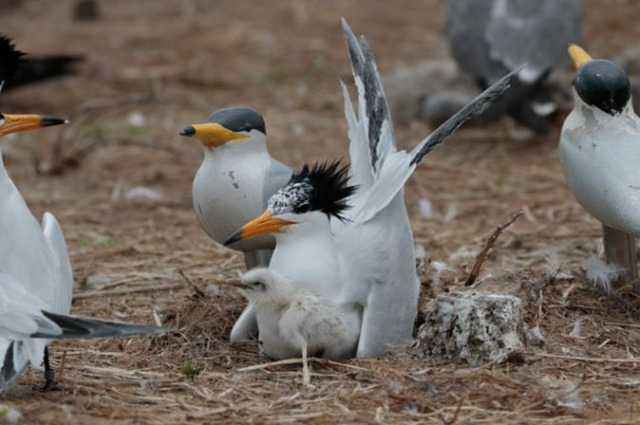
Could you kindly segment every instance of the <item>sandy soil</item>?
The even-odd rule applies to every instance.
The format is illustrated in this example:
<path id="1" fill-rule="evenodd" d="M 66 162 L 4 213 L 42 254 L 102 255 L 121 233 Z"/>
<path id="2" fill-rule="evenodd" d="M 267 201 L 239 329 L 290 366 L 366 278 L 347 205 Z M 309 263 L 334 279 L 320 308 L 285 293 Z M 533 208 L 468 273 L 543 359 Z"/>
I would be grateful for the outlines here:
<path id="1" fill-rule="evenodd" d="M 427 253 L 419 262 L 425 302 L 432 294 L 461 287 L 487 235 L 515 211 L 525 209 L 525 216 L 502 236 L 482 271 L 487 287 L 518 293 L 527 301 L 527 324 L 540 329 L 546 340 L 536 342 L 514 362 L 475 369 L 421 357 L 418 350 L 373 359 L 313 363 L 312 389 L 304 387 L 299 365 L 273 365 L 246 370 L 269 361 L 260 357 L 255 343 L 229 344 L 227 332 L 245 302 L 227 286 L 207 299 L 199 299 L 176 271 L 180 267 L 200 288 L 239 275 L 243 266 L 239 254 L 215 245 L 199 227 L 191 209 L 191 182 L 202 158 L 198 142 L 176 136 L 182 125 L 202 121 L 213 109 L 242 103 L 260 110 L 266 118 L 272 155 L 295 167 L 319 159 L 347 157 L 347 139 L 338 79 L 351 83 L 350 71 L 338 19 L 345 15 L 355 31 L 369 37 L 383 75 L 427 59 L 448 57 L 444 28 L 444 1 L 350 1 L 346 0 L 258 2 L 242 1 L 103 1 L 101 21 L 77 22 L 72 19 L 73 1 L 24 0 L 17 10 L 0 8 L 0 28 L 31 54 L 67 52 L 87 55 L 78 75 L 2 94 L 2 112 L 39 112 L 68 116 L 72 121 L 66 128 L 27 133 L 1 141 L 6 165 L 36 216 L 51 210 L 64 226 L 77 280 L 73 312 L 150 323 L 155 317 L 180 331 L 168 336 L 116 340 L 57 342 L 53 344 L 54 362 L 63 372 L 60 391 L 44 393 L 35 388 L 43 382 L 40 371 L 30 370 L 1 401 L 21 411 L 24 423 L 170 423 L 396 423 L 426 422 L 465 423 L 635 423 L 638 391 L 639 327 L 634 299 L 623 293 L 626 305 L 580 286 L 569 274 L 598 249 L 600 225 L 583 212 L 566 188 L 556 155 L 560 118 L 550 136 L 525 142 L 508 141 L 500 126 L 458 132 L 419 167 L 405 190 L 417 242 Z M 599 2 L 587 0 L 587 46 L 595 56 L 610 56 L 640 39 L 640 6 L 634 1 Z M 396 130 L 400 146 L 410 148 L 430 131 L 428 125 L 416 122 Z M 443 261 L 453 269 L 436 282 L 430 261 Z M 419 210 L 423 198 L 433 203 L 433 214 L 426 218 Z M 131 197 L 136 188 L 151 189 L 157 198 Z M 570 336 L 577 320 L 581 321 L 580 335 Z M 203 369 L 191 379 L 186 369 Z M 548 276 L 559 266 L 562 270 L 554 280 Z M 90 284 L 107 278 L 109 283 L 97 287 Z"/>

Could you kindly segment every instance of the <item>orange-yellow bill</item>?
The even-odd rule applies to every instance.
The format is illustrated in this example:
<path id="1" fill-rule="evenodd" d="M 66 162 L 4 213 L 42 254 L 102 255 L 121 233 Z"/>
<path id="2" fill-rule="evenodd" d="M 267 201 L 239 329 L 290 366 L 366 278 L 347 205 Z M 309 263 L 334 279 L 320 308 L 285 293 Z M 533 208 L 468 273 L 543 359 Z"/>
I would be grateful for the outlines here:
<path id="1" fill-rule="evenodd" d="M 246 224 L 241 228 L 232 234 L 224 243 L 225 246 L 229 245 L 240 240 L 250 239 L 263 234 L 275 232 L 288 225 L 295 224 L 295 222 L 274 218 L 269 210 L 267 210 L 258 217 Z"/>
<path id="2" fill-rule="evenodd" d="M 250 138 L 247 135 L 235 132 L 217 123 L 206 123 L 202 124 L 196 124 L 187 126 L 182 129 L 179 134 L 182 136 L 190 137 L 194 136 L 200 140 L 203 145 L 210 147 L 217 147 L 231 141 L 244 140 Z"/>
<path id="3" fill-rule="evenodd" d="M 2 136 L 13 133 L 44 127 L 65 124 L 68 120 L 56 117 L 37 115 L 4 114 L 3 119 L 0 123 L 0 136 Z"/>
<path id="4" fill-rule="evenodd" d="M 568 52 L 573 62 L 576 69 L 582 65 L 592 60 L 592 57 L 583 49 L 577 45 L 573 44 L 568 48 Z"/>

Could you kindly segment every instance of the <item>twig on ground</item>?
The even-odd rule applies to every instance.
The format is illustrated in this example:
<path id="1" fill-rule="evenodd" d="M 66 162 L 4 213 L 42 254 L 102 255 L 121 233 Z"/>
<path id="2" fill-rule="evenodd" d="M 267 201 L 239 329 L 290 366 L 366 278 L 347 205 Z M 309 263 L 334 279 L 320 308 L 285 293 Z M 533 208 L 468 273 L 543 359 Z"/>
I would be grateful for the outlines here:
<path id="1" fill-rule="evenodd" d="M 184 271 L 181 267 L 176 267 L 176 271 L 184 280 L 191 288 L 195 294 L 198 298 L 204 299 L 206 298 L 206 294 L 205 293 L 198 285 L 194 283 L 191 279 Z"/>
<path id="2" fill-rule="evenodd" d="M 477 255 L 476 260 L 467 280 L 464 286 L 471 286 L 479 276 L 482 265 L 486 261 L 489 251 L 495 244 L 500 235 L 520 217 L 525 214 L 521 209 L 513 214 L 507 221 L 497 227 L 488 239 L 482 251 Z"/>

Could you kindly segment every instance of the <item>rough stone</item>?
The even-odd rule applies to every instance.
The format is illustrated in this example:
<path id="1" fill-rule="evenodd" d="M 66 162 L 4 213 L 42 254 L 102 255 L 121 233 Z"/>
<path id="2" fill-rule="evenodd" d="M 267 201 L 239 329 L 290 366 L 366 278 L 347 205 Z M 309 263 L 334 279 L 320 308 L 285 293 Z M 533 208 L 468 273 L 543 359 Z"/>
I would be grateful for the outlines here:
<path id="1" fill-rule="evenodd" d="M 475 291 L 441 294 L 427 304 L 423 310 L 425 322 L 418 331 L 417 344 L 428 355 L 454 362 L 466 361 L 473 366 L 479 366 L 488 362 L 500 362 L 506 360 L 510 352 L 524 348 L 527 340 L 521 300 L 516 296 Z"/>

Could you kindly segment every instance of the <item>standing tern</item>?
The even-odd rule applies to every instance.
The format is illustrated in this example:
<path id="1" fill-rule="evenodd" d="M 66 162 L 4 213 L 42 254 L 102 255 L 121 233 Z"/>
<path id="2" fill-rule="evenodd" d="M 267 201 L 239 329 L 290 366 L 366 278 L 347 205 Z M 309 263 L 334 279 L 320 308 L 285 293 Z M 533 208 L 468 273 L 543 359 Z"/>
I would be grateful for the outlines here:
<path id="1" fill-rule="evenodd" d="M 605 251 L 609 261 L 622 266 L 627 270 L 622 279 L 625 283 L 638 278 L 635 237 L 640 236 L 640 184 L 638 169 L 640 162 L 640 119 L 633 110 L 628 76 L 623 69 L 611 61 L 591 58 L 581 47 L 574 45 L 568 49 L 577 71 L 573 81 L 575 106 L 563 124 L 559 146 L 559 157 L 568 186 L 582 207 L 603 224 L 605 237 Z"/>
<path id="2" fill-rule="evenodd" d="M 434 131 L 409 153 L 397 150 L 389 111 L 374 58 L 368 43 L 363 36 L 358 41 L 344 18 L 342 24 L 358 94 L 357 118 L 346 88 L 343 83 L 346 117 L 349 128 L 351 165 L 347 179 L 347 168 L 341 168 L 337 162 L 306 166 L 292 177 L 288 184 L 271 197 L 263 214 L 236 231 L 225 243 L 229 244 L 267 233 L 275 233 L 276 247 L 269 267 L 292 280 L 294 284 L 340 304 L 354 303 L 362 307 L 363 313 L 357 356 L 375 356 L 405 345 L 411 339 L 417 310 L 419 283 L 415 267 L 413 237 L 404 200 L 404 185 L 419 162 L 457 128 L 504 92 L 516 70 L 494 84 Z"/>
<path id="3" fill-rule="evenodd" d="M 46 389 L 54 385 L 54 373 L 49 363 L 47 346 L 52 338 L 84 338 L 154 333 L 166 331 L 157 327 L 136 325 L 69 315 L 71 305 L 73 278 L 71 265 L 62 230 L 54 216 L 48 212 L 44 214 L 41 227 L 34 217 L 7 172 L 0 153 L 0 245 L 0 392 L 9 387 L 29 364 L 38 367 L 45 361 Z M 0 114 L 0 136 L 27 130 L 67 123 L 64 119 L 34 115 L 18 115 Z M 22 53 L 15 49 L 8 38 L 0 37 L 0 79 L 4 82 L 14 71 Z"/>
<path id="4" fill-rule="evenodd" d="M 565 49 L 569 43 L 580 43 L 582 38 L 583 18 L 582 0 L 448 0 L 446 26 L 452 54 L 462 71 L 473 76 L 482 89 L 496 81 L 506 73 L 526 63 L 527 67 L 520 73 L 511 90 L 483 114 L 486 118 L 498 119 L 500 115 L 507 114 L 520 123 L 540 134 L 548 132 L 548 125 L 544 117 L 554 110 L 553 95 L 561 89 L 550 79 L 552 71 L 566 62 Z"/>
<path id="5" fill-rule="evenodd" d="M 206 123 L 190 125 L 183 128 L 179 135 L 198 138 L 203 145 L 204 155 L 203 161 L 195 176 L 192 189 L 194 210 L 200 224 L 210 237 L 219 243 L 223 243 L 229 234 L 264 210 L 268 199 L 288 182 L 293 171 L 287 166 L 273 159 L 269 154 L 266 143 L 266 129 L 263 117 L 252 109 L 244 107 L 235 107 L 216 111 L 208 118 Z M 247 269 L 262 266 L 268 266 L 275 244 L 275 239 L 269 234 L 254 239 L 235 243 L 229 247 L 243 252 Z M 257 328 L 254 311 L 251 309 L 243 313 L 241 320 L 237 321 L 231 332 L 231 340 L 246 339 L 256 334 Z"/>
<path id="6" fill-rule="evenodd" d="M 302 356 L 324 357 L 336 360 L 351 357 L 355 354 L 360 333 L 360 324 L 361 316 L 358 306 L 351 304 L 337 304 L 308 290 L 297 288 L 290 279 L 269 268 L 255 268 L 245 273 L 240 283 L 233 283 L 249 301 L 255 305 L 260 331 L 260 338 L 265 355 L 273 359 L 283 359 Z"/>

